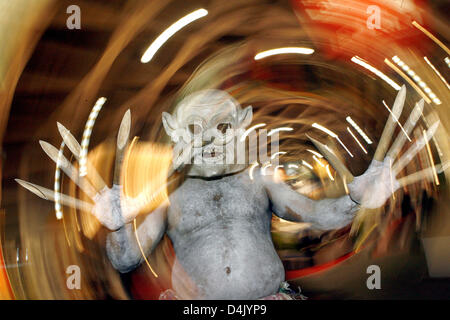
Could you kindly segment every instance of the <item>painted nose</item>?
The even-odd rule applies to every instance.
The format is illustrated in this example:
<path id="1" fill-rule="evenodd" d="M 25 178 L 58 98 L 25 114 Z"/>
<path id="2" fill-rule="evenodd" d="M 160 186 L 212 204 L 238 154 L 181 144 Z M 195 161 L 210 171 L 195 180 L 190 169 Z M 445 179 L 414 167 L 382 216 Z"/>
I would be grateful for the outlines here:
<path id="1" fill-rule="evenodd" d="M 203 147 L 212 143 L 213 143 L 214 139 L 214 137 L 209 137 L 209 139 L 206 139 L 206 138 L 202 140 L 202 147 Z"/>
<path id="2" fill-rule="evenodd" d="M 215 139 L 215 135 L 212 129 L 210 129 L 205 131 L 202 138 L 203 146 L 213 143 L 214 139 Z"/>

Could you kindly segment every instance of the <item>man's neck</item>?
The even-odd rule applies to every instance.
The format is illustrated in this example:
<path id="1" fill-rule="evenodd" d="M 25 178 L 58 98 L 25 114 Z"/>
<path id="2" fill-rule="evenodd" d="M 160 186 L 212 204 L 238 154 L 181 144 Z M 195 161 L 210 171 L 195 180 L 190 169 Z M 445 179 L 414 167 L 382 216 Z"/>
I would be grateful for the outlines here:
<path id="1" fill-rule="evenodd" d="M 228 170 L 225 172 L 221 174 L 217 174 L 209 176 L 201 175 L 195 173 L 190 171 L 187 173 L 187 177 L 190 178 L 200 179 L 207 180 L 218 180 L 227 177 L 240 174 L 241 173 L 248 169 L 248 164 L 244 164 L 240 165 L 236 165 L 232 170 Z"/>

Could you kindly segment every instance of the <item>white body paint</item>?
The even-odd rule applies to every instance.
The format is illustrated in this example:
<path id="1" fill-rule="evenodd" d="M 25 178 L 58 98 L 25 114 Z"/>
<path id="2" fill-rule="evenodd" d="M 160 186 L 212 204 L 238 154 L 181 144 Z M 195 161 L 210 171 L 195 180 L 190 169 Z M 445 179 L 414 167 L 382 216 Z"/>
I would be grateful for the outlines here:
<path id="1" fill-rule="evenodd" d="M 309 222 L 319 229 L 340 228 L 352 222 L 357 205 L 347 196 L 337 199 L 314 201 L 296 192 L 286 185 L 274 181 L 271 176 L 262 176 L 258 169 L 253 172 L 254 180 L 250 179 L 246 166 L 224 164 L 217 154 L 206 162 L 189 165 L 188 177 L 180 187 L 170 195 L 170 207 L 163 206 L 148 216 L 138 229 L 139 237 L 146 253 L 150 253 L 166 231 L 176 252 L 176 260 L 172 274 L 172 285 L 178 296 L 185 299 L 255 299 L 277 293 L 284 276 L 284 269 L 273 245 L 270 232 L 272 212 L 287 220 Z M 225 136 L 217 141 L 217 133 L 211 133 L 221 123 L 228 122 L 233 129 L 243 129 L 251 123 L 251 106 L 243 110 L 224 92 L 207 90 L 185 98 L 176 109 L 173 117 L 165 112 L 163 116 L 164 127 L 175 143 L 187 148 L 193 135 L 189 130 L 189 125 L 200 124 L 203 144 L 203 153 L 208 153 L 212 149 L 230 142 L 236 136 Z M 122 272 L 129 271 L 141 263 L 143 259 L 138 247 L 130 224 L 125 224 L 122 228 L 109 234 L 107 244 L 108 256 L 115 267 Z"/>

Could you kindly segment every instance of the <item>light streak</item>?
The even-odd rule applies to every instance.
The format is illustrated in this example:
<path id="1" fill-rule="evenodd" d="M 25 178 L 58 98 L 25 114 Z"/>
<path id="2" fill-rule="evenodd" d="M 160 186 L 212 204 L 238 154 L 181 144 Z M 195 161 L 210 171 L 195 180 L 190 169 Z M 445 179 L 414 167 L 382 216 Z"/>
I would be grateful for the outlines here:
<path id="1" fill-rule="evenodd" d="M 272 164 L 268 162 L 264 164 L 261 169 L 262 175 L 266 175 L 266 169 L 271 166 L 272 166 Z"/>
<path id="2" fill-rule="evenodd" d="M 294 128 L 285 127 L 281 127 L 279 128 L 278 128 L 270 130 L 267 136 L 272 136 L 274 133 L 282 131 L 292 131 L 293 129 Z"/>
<path id="3" fill-rule="evenodd" d="M 300 167 L 298 165 L 294 164 L 290 164 L 289 163 L 288 168 L 293 168 L 297 169 Z"/>
<path id="4" fill-rule="evenodd" d="M 285 47 L 283 48 L 278 48 L 265 51 L 259 53 L 255 55 L 254 60 L 259 60 L 267 57 L 270 56 L 282 54 L 301 54 L 308 55 L 314 53 L 314 49 L 301 47 Z"/>
<path id="5" fill-rule="evenodd" d="M 274 173 L 276 173 L 278 169 L 285 167 L 282 165 L 277 165 L 274 169 Z"/>
<path id="6" fill-rule="evenodd" d="M 353 157 L 352 153 L 349 150 L 339 138 L 337 134 L 319 124 L 315 123 L 313 123 L 312 126 L 313 127 L 318 129 L 328 134 L 332 137 L 336 139 L 351 157 Z"/>
<path id="7" fill-rule="evenodd" d="M 208 11 L 202 8 L 195 11 L 185 16 L 174 23 L 168 28 L 159 36 L 155 39 L 142 56 L 141 61 L 143 63 L 148 63 L 167 40 L 171 37 L 177 32 L 186 26 L 194 21 L 207 15 Z"/>
<path id="8" fill-rule="evenodd" d="M 74 178 L 79 175 L 78 170 L 61 154 L 60 156 L 59 150 L 50 144 L 44 141 L 40 140 L 39 142 L 42 148 L 47 155 L 56 163 L 58 162 L 58 156 L 60 159 L 60 167 L 65 174 L 72 179 L 74 183 L 78 185 L 86 194 L 92 198 L 97 192 L 95 188 L 91 184 L 88 180 L 82 177 L 78 179 Z"/>
<path id="9" fill-rule="evenodd" d="M 403 127 L 397 118 L 392 112 L 390 108 L 389 108 L 384 100 L 382 100 L 382 102 L 383 104 L 390 113 L 395 121 L 396 121 L 399 126 L 409 141 L 410 142 L 412 141 L 409 136 L 408 134 Z"/>
<path id="10" fill-rule="evenodd" d="M 351 58 L 351 61 L 365 68 L 375 74 L 379 77 L 386 82 L 396 90 L 398 91 L 402 88 L 399 85 L 383 73 L 363 60 L 359 57 L 355 56 Z"/>
<path id="11" fill-rule="evenodd" d="M 406 81 L 418 92 L 427 103 L 431 103 L 431 101 L 427 96 L 420 88 L 420 87 L 416 85 L 414 81 L 412 80 L 396 66 L 387 59 L 385 59 L 384 62 L 396 72 Z"/>
<path id="12" fill-rule="evenodd" d="M 415 21 L 413 21 L 412 24 L 421 31 L 425 34 L 437 44 L 449 55 L 450 55 L 450 50 L 439 40 L 432 34 L 418 23 Z"/>
<path id="13" fill-rule="evenodd" d="M 312 170 L 313 170 L 313 168 L 309 163 L 304 160 L 302 160 L 302 164 L 305 166 L 306 166 Z"/>
<path id="14" fill-rule="evenodd" d="M 277 152 L 271 156 L 271 160 L 272 160 L 276 157 L 280 155 L 283 155 L 287 153 L 285 152 L 279 151 L 281 152 Z"/>
<path id="15" fill-rule="evenodd" d="M 450 87 L 446 80 L 441 74 L 429 60 L 425 55 L 424 58 L 424 59 L 427 63 L 433 70 L 438 76 L 441 80 L 446 86 L 450 91 Z"/>
<path id="16" fill-rule="evenodd" d="M 348 195 L 349 193 L 347 182 L 347 180 L 346 176 L 343 176 L 343 183 L 346 194 Z"/>
<path id="17" fill-rule="evenodd" d="M 58 131 L 62 137 L 65 144 L 69 149 L 78 161 L 80 160 L 81 147 L 69 130 L 64 127 L 61 123 L 57 122 Z M 104 181 L 95 168 L 87 161 L 87 166 L 93 169 L 89 172 L 93 175 L 90 178 L 97 190 L 102 190 L 106 185 Z"/>
<path id="18" fill-rule="evenodd" d="M 405 123 L 405 131 L 409 134 L 415 126 L 417 122 L 421 116 L 424 105 L 424 100 L 422 99 L 416 103 L 414 108 L 410 114 L 407 121 Z M 404 144 L 406 138 L 405 135 L 398 135 L 386 155 L 392 159 L 396 159 L 397 155 Z"/>
<path id="19" fill-rule="evenodd" d="M 249 176 L 252 181 L 254 180 L 253 172 L 257 165 L 258 167 L 259 163 L 258 162 L 254 162 L 251 166 L 249 170 Z"/>
<path id="20" fill-rule="evenodd" d="M 373 157 L 374 160 L 378 161 L 382 161 L 385 157 L 386 152 L 388 151 L 388 147 L 392 139 L 393 134 L 396 126 L 394 119 L 396 117 L 400 117 L 403 109 L 406 96 L 406 86 L 403 84 L 402 88 L 396 97 L 393 106 L 393 112 L 388 118 L 386 122 Z"/>
<path id="21" fill-rule="evenodd" d="M 392 163 L 393 163 L 392 159 L 389 159 L 389 163 L 390 167 L 389 169 L 391 185 L 391 192 L 393 199 L 394 200 L 395 200 L 395 196 L 394 183 L 394 178 L 392 172 Z"/>
<path id="22" fill-rule="evenodd" d="M 325 167 L 325 165 L 314 155 L 313 154 L 313 158 L 321 167 Z"/>
<path id="23" fill-rule="evenodd" d="M 332 175 L 328 164 L 326 167 L 326 171 L 330 179 L 330 180 L 334 181 L 334 177 Z"/>
<path id="24" fill-rule="evenodd" d="M 81 145 L 80 158 L 79 162 L 80 166 L 80 171 L 79 173 L 81 177 L 87 175 L 87 156 L 90 139 L 91 133 L 97 117 L 102 107 L 107 99 L 102 97 L 97 100 L 92 110 L 86 123 L 84 131 Z"/>
<path id="25" fill-rule="evenodd" d="M 256 129 L 262 127 L 266 125 L 265 123 L 259 123 L 261 124 L 257 124 L 251 127 L 244 132 L 240 139 L 240 142 L 244 142 L 246 138 L 250 133 L 251 132 Z"/>
<path id="26" fill-rule="evenodd" d="M 134 219 L 133 222 L 134 231 L 138 246 L 142 256 L 147 265 L 152 273 L 155 277 L 156 278 L 158 278 L 158 276 L 150 264 L 144 252 L 138 236 L 137 228 L 136 219 Z"/>
<path id="27" fill-rule="evenodd" d="M 352 158 L 353 156 L 353 155 L 345 145 L 339 138 L 340 137 L 336 137 L 337 140 L 346 151 Z"/>
<path id="28" fill-rule="evenodd" d="M 440 105 L 441 101 L 422 79 L 405 63 L 397 56 L 394 56 L 392 59 L 395 63 L 405 71 L 423 90 L 435 104 Z"/>
<path id="29" fill-rule="evenodd" d="M 426 142 L 426 146 L 428 154 L 432 167 L 433 175 L 437 186 L 438 185 L 440 184 L 439 181 L 437 174 L 433 157 L 429 144 L 429 142 L 426 138 L 426 132 L 424 129 L 423 132 L 424 139 Z"/>
<path id="30" fill-rule="evenodd" d="M 315 123 L 313 123 L 312 126 L 313 127 L 318 129 L 330 135 L 331 137 L 336 138 L 338 137 L 335 133 L 319 124 Z"/>
<path id="31" fill-rule="evenodd" d="M 315 155 L 320 158 L 324 158 L 322 157 L 324 156 L 319 153 L 313 150 L 309 149 L 307 149 L 307 151 Z"/>
<path id="32" fill-rule="evenodd" d="M 363 131 L 353 120 L 350 116 L 347 116 L 346 118 L 347 122 L 349 122 L 360 135 L 366 142 L 369 145 L 373 143 L 372 141 Z"/>
<path id="33" fill-rule="evenodd" d="M 60 147 L 56 164 L 55 176 L 54 187 L 54 205 L 56 217 L 59 221 L 63 216 L 63 214 L 61 209 L 60 196 L 60 175 L 61 177 L 60 170 L 61 161 L 63 154 L 63 152 L 65 144 L 63 140 L 60 146 Z"/>
<path id="34" fill-rule="evenodd" d="M 450 58 L 448 57 L 447 56 L 444 60 L 447 64 L 447 65 L 450 69 Z"/>
<path id="35" fill-rule="evenodd" d="M 394 165 L 393 169 L 395 173 L 395 176 L 402 170 L 425 145 L 427 141 L 431 139 L 437 130 L 441 120 L 437 120 L 431 127 L 429 127 L 424 138 L 424 141 L 418 140 L 411 146 L 410 146 L 408 150 L 404 152 L 400 158 L 398 159 Z"/>
<path id="36" fill-rule="evenodd" d="M 342 176 L 346 176 L 350 182 L 353 180 L 353 176 L 349 170 L 347 169 L 345 165 L 327 146 L 307 135 L 308 137 L 313 143 L 317 148 L 318 150 L 324 154 L 324 156 L 328 161 L 335 169 Z"/>
<path id="37" fill-rule="evenodd" d="M 356 245 L 355 249 L 355 253 L 359 253 L 364 247 L 362 246 L 369 236 L 378 225 L 378 223 L 374 223 L 373 226 L 371 226 L 367 232 L 368 233 L 363 234 L 361 240 L 357 241 L 360 242 L 354 245 Z"/>
<path id="38" fill-rule="evenodd" d="M 362 150 L 363 150 L 366 155 L 367 153 L 367 151 L 366 150 L 359 141 L 349 127 L 347 127 L 347 131 L 350 133 L 353 138 L 358 144 Z"/>

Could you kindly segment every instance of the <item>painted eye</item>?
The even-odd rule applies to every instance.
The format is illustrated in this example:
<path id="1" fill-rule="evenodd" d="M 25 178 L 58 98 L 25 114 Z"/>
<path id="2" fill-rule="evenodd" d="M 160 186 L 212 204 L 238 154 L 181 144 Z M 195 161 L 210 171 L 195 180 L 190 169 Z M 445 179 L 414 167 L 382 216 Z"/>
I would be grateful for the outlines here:
<path id="1" fill-rule="evenodd" d="M 198 124 L 189 124 L 188 127 L 189 131 L 194 135 L 196 135 L 200 133 L 201 133 L 202 129 L 202 127 Z"/>
<path id="2" fill-rule="evenodd" d="M 228 129 L 231 129 L 231 124 L 229 123 L 220 123 L 219 125 L 218 123 L 217 130 L 223 134 L 225 134 Z"/>

